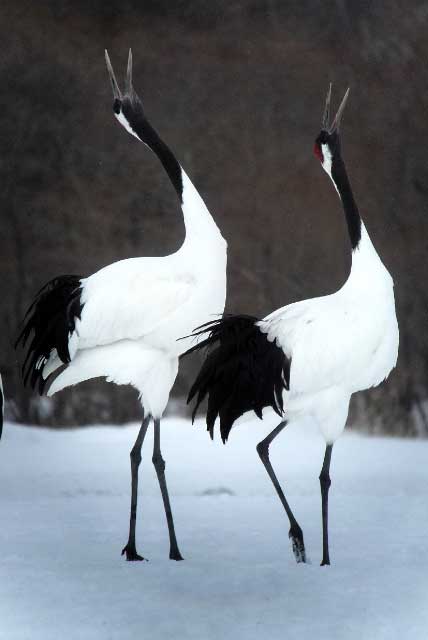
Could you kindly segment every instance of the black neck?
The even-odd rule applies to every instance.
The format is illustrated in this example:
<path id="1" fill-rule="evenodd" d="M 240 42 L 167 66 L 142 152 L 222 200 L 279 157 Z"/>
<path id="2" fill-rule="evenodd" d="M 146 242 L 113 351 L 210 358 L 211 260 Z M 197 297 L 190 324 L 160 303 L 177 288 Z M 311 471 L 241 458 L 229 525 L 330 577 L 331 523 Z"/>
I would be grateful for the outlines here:
<path id="1" fill-rule="evenodd" d="M 144 135 L 143 140 L 158 157 L 169 177 L 181 203 L 182 203 L 183 188 L 182 175 L 182 170 L 176 158 L 170 149 L 162 140 L 154 129 L 146 119 L 143 124 L 144 130 Z"/>
<path id="2" fill-rule="evenodd" d="M 181 203 L 183 194 L 182 170 L 174 155 L 145 117 L 139 104 L 133 105 L 130 110 L 129 103 L 124 103 L 123 108 L 124 114 L 130 125 L 133 130 L 142 141 L 149 146 L 152 151 L 157 155 L 165 170 L 169 177 Z"/>
<path id="3" fill-rule="evenodd" d="M 361 219 L 352 191 L 344 163 L 340 156 L 333 159 L 332 166 L 332 177 L 340 195 L 347 223 L 350 240 L 353 250 L 357 248 L 361 239 Z"/>

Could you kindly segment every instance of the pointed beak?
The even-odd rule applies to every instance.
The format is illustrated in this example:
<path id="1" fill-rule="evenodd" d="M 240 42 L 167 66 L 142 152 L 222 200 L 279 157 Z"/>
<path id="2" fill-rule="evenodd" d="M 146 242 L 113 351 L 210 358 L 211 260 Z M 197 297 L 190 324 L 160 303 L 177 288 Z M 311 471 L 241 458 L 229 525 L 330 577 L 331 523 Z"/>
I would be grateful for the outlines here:
<path id="1" fill-rule="evenodd" d="M 337 112 L 330 129 L 331 134 L 334 130 L 339 131 L 341 121 L 343 114 L 344 109 L 346 105 L 348 99 L 350 88 L 348 88 L 340 105 Z"/>
<path id="2" fill-rule="evenodd" d="M 332 83 L 331 84 L 330 82 L 329 87 L 327 94 L 325 106 L 322 121 L 322 128 L 326 130 L 329 128 L 330 110 L 331 97 Z"/>
<path id="3" fill-rule="evenodd" d="M 133 91 L 132 80 L 132 52 L 130 48 L 129 51 L 127 69 L 125 80 L 125 93 L 130 96 L 132 96 Z"/>
<path id="4" fill-rule="evenodd" d="M 105 50 L 105 56 L 106 64 L 110 79 L 112 87 L 113 93 L 115 99 L 122 100 L 122 95 L 117 82 L 115 76 L 110 60 L 107 50 Z M 131 66 L 132 64 L 132 58 L 131 60 Z M 129 61 L 128 64 L 129 66 Z"/>

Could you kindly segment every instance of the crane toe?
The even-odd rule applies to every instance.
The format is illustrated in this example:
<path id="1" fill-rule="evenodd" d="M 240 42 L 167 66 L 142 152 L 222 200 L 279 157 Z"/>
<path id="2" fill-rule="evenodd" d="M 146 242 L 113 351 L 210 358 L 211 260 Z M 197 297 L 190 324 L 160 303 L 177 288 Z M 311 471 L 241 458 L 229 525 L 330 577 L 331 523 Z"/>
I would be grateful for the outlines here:
<path id="1" fill-rule="evenodd" d="M 125 555 L 127 561 L 148 561 L 147 559 L 137 553 L 135 546 L 133 548 L 131 545 L 127 544 L 122 550 L 121 555 Z"/>

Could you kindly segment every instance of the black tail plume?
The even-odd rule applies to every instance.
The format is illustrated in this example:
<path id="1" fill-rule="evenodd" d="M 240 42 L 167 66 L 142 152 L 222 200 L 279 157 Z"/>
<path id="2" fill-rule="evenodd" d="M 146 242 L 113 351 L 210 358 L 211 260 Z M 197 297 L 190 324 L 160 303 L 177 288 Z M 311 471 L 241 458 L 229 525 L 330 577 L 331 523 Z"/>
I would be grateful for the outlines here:
<path id="1" fill-rule="evenodd" d="M 184 356 L 208 346 L 208 353 L 199 373 L 189 392 L 188 403 L 196 396 L 196 403 L 192 415 L 193 421 L 201 401 L 208 395 L 207 428 L 212 439 L 215 420 L 219 415 L 221 438 L 225 444 L 235 420 L 248 411 L 253 410 L 261 420 L 263 407 L 272 407 L 280 417 L 283 412 L 283 389 L 289 389 L 290 361 L 279 346 L 274 342 L 270 342 L 267 337 L 260 329 L 258 319 L 252 316 L 240 315 L 230 315 L 206 324 L 193 331 L 193 336 L 209 335 L 187 351 Z"/>
<path id="2" fill-rule="evenodd" d="M 68 364 L 70 360 L 69 345 L 69 337 L 74 331 L 76 318 L 80 319 L 83 306 L 80 299 L 81 291 L 81 276 L 65 275 L 56 278 L 47 283 L 38 293 L 26 314 L 23 323 L 23 327 L 15 343 L 15 349 L 20 345 L 27 350 L 22 370 L 25 385 L 28 381 L 33 389 L 38 385 L 38 390 L 41 395 L 44 388 L 43 369 L 52 351 L 56 349 L 59 357 L 64 364 Z M 27 346 L 27 340 L 33 331 L 33 338 Z"/>

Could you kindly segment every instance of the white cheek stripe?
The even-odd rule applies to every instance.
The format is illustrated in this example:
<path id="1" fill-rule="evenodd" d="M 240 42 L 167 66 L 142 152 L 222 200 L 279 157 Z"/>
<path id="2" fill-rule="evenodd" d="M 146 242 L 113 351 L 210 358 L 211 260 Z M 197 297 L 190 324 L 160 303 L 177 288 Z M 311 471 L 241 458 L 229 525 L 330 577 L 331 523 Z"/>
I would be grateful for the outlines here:
<path id="1" fill-rule="evenodd" d="M 115 116 L 120 123 L 129 133 L 135 137 L 140 141 L 141 141 L 140 137 L 137 135 L 130 125 L 128 121 L 125 117 L 121 111 L 118 115 L 115 112 Z"/>
<path id="2" fill-rule="evenodd" d="M 336 190 L 339 194 L 339 192 L 336 185 L 332 177 L 332 157 L 331 152 L 327 144 L 321 144 L 321 148 L 323 156 L 323 160 L 322 165 L 324 169 L 331 179 Z"/>

